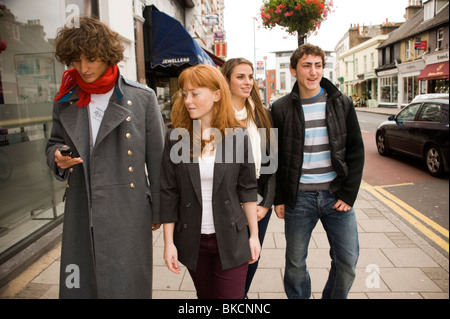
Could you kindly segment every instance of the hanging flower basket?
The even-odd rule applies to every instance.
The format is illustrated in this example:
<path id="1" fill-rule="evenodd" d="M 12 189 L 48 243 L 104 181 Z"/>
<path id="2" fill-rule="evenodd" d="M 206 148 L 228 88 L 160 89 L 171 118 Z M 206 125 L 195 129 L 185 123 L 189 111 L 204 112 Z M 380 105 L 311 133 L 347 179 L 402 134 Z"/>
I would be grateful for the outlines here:
<path id="1" fill-rule="evenodd" d="M 263 26 L 270 29 L 277 25 L 284 27 L 288 33 L 292 33 L 297 32 L 299 37 L 301 36 L 308 35 L 320 28 L 321 22 L 325 20 L 332 9 L 333 5 L 333 0 L 266 0 L 260 10 L 260 14 Z"/>

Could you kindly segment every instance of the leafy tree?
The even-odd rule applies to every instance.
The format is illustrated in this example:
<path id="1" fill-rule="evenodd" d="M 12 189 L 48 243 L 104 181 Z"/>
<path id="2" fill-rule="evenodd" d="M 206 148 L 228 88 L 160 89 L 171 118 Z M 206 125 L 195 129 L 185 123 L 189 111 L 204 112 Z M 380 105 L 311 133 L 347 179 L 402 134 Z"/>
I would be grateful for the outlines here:
<path id="1" fill-rule="evenodd" d="M 333 6 L 333 0 L 264 0 L 264 3 L 260 11 L 263 26 L 270 29 L 277 25 L 284 27 L 286 31 L 292 34 L 297 32 L 299 45 L 305 42 L 305 37 L 320 28 L 321 22 L 325 20 Z"/>

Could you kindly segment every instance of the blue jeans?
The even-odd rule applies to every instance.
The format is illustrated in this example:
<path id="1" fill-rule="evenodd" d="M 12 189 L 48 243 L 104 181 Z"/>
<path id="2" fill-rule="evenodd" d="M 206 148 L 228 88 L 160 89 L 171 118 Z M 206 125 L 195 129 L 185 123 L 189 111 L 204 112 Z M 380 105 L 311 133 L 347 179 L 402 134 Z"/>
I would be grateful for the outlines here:
<path id="1" fill-rule="evenodd" d="M 357 226 L 355 215 L 353 208 L 346 212 L 341 212 L 331 209 L 338 199 L 329 191 L 321 191 L 305 192 L 299 191 L 295 208 L 285 207 L 286 262 L 284 279 L 285 291 L 289 299 L 308 299 L 311 295 L 311 283 L 306 263 L 308 248 L 312 232 L 318 220 L 320 219 L 326 232 L 330 246 L 331 267 L 328 279 L 321 298 L 330 298 L 341 299 L 346 298 L 355 278 L 355 269 L 359 254 L 359 248 Z"/>

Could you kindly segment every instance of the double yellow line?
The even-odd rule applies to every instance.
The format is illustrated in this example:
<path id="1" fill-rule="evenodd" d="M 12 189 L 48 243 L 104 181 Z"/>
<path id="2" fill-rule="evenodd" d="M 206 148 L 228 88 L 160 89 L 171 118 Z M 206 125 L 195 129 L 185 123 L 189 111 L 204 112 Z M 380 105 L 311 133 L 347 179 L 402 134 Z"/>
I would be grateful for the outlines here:
<path id="1" fill-rule="evenodd" d="M 449 231 L 444 228 L 429 218 L 425 216 L 415 209 L 391 194 L 385 190 L 380 186 L 372 186 L 363 181 L 361 186 L 368 191 L 378 199 L 380 200 L 417 229 L 448 253 L 449 251 Z"/>

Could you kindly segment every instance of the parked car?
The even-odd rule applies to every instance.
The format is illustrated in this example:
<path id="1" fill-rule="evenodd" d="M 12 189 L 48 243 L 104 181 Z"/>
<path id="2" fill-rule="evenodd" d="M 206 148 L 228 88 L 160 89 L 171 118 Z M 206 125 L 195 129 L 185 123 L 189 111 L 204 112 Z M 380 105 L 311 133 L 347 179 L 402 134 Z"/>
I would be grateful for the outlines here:
<path id="1" fill-rule="evenodd" d="M 376 143 L 379 154 L 384 155 L 388 155 L 393 151 L 400 152 L 418 158 L 423 159 L 430 174 L 434 176 L 440 176 L 445 172 L 449 171 L 449 99 L 432 99 L 419 102 L 413 102 L 407 106 L 395 116 L 390 116 L 386 122 L 381 123 L 377 130 L 376 137 Z"/>

